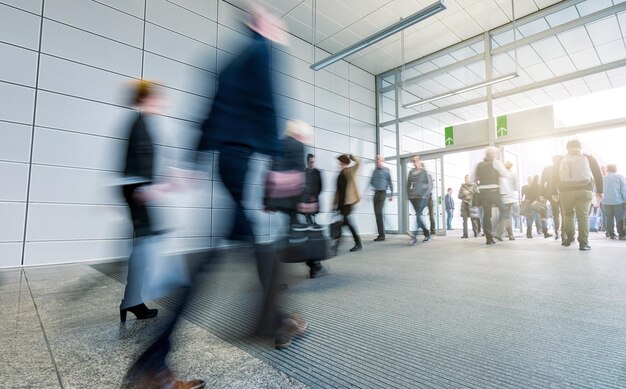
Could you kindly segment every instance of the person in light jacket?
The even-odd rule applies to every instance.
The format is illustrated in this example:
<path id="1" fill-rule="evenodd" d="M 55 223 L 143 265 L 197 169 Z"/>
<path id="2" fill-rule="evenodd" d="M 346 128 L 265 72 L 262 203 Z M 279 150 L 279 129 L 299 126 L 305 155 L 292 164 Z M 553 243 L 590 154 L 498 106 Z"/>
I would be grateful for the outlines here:
<path id="1" fill-rule="evenodd" d="M 417 223 L 417 229 L 421 228 L 425 237 L 422 242 L 431 241 L 431 231 L 423 222 L 421 217 L 424 209 L 428 204 L 429 198 L 431 198 L 433 186 L 431 176 L 424 168 L 419 156 L 416 155 L 411 158 L 414 168 L 409 172 L 407 180 L 407 192 L 409 200 L 413 207 L 416 213 Z M 417 230 L 416 233 L 412 236 L 409 245 L 415 245 L 417 240 L 416 236 L 418 232 Z"/>
<path id="2" fill-rule="evenodd" d="M 362 249 L 361 240 L 356 230 L 350 221 L 349 216 L 352 210 L 352 207 L 360 201 L 360 195 L 357 188 L 356 181 L 356 173 L 361 165 L 360 161 L 356 156 L 343 154 L 337 158 L 339 162 L 341 170 L 337 179 L 337 188 L 334 200 L 334 208 L 339 212 L 342 217 L 343 226 L 348 226 L 355 241 L 355 246 L 349 250 L 354 252 Z M 339 238 L 334 247 L 334 251 L 336 251 L 340 242 Z M 354 164 L 350 166 L 352 160 Z"/>
<path id="3" fill-rule="evenodd" d="M 505 168 L 512 174 L 509 176 L 503 176 L 499 177 L 499 185 L 501 200 L 503 206 L 504 214 L 503 222 L 500 227 L 499 233 L 500 237 L 506 231 L 509 240 L 515 240 L 512 229 L 512 225 L 511 221 L 512 217 L 512 208 L 515 203 L 518 202 L 518 181 L 517 176 L 512 169 L 513 164 L 510 160 L 504 163 Z"/>

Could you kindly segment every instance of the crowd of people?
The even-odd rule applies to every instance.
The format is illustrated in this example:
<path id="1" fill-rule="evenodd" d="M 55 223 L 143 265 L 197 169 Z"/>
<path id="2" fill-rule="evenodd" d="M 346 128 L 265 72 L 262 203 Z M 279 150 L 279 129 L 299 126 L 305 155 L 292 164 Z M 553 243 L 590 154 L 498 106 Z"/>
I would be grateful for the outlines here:
<path id="1" fill-rule="evenodd" d="M 581 142 L 575 139 L 566 143 L 566 154 L 553 156 L 551 165 L 545 167 L 540 175 L 528 176 L 526 184 L 521 187 L 518 194 L 519 183 L 511 161 L 501 163 L 499 148 L 487 147 L 484 160 L 477 165 L 473 182 L 468 174 L 457 193 L 461 203 L 461 216 L 463 220 L 463 238 L 468 238 L 468 218 L 471 222 L 474 237 L 484 235 L 489 246 L 506 236 L 510 240 L 516 240 L 513 231 L 523 217 L 526 226 L 525 237 L 532 240 L 534 230 L 545 238 L 561 239 L 562 246 L 569 247 L 576 238 L 581 252 L 590 250 L 589 231 L 604 231 L 607 238 L 618 240 L 626 240 L 624 213 L 626 204 L 626 179 L 618 173 L 616 164 L 601 166 L 593 156 L 583 153 Z M 448 214 L 447 228 L 451 229 L 450 220 L 455 208 L 451 187 L 445 197 L 445 207 Z M 492 213 L 495 208 L 498 212 L 494 219 Z"/>
<path id="2" fill-rule="evenodd" d="M 258 243 L 244 205 L 244 185 L 253 153 L 266 154 L 272 161 L 267 177 L 264 204 L 266 211 L 286 214 L 290 230 L 303 221 L 314 226 L 320 210 L 320 195 L 325 187 L 313 154 L 305 155 L 305 145 L 311 137 L 311 127 L 297 120 L 288 122 L 284 137 L 280 136 L 273 95 L 270 65 L 270 42 L 284 43 L 279 22 L 261 8 L 254 8 L 249 26 L 250 40 L 248 46 L 220 72 L 214 102 L 203 124 L 196 155 L 208 150 L 218 152 L 219 177 L 234 203 L 234 212 L 226 240 L 248 246 L 257 263 L 257 271 L 262 291 L 262 307 L 256 335 L 272 336 L 277 350 L 289 347 L 293 338 L 305 333 L 308 324 L 301 316 L 282 311 L 278 300 L 282 284 L 280 280 L 281 259 Z M 596 159 L 581 153 L 581 143 L 573 139 L 567 145 L 567 154 L 554 158 L 553 165 L 545 168 L 541 176 L 530 177 L 522 190 L 523 202 L 520 212 L 526 216 L 527 238 L 531 238 L 534 222 L 546 238 L 552 236 L 548 229 L 548 215 L 553 215 L 555 239 L 561 237 L 563 246 L 569 246 L 575 238 L 574 220 L 578 219 L 578 241 L 580 250 L 589 250 L 589 217 L 595 190 L 605 232 L 610 239 L 626 240 L 623 223 L 626 200 L 626 182 L 614 165 L 607 165 L 604 178 Z M 121 322 L 125 322 L 130 311 L 138 320 L 158 316 L 158 310 L 146 307 L 143 290 L 156 290 L 157 285 L 144 285 L 147 262 L 145 247 L 159 232 L 154 229 L 147 206 L 152 201 L 175 187 L 166 182 L 154 183 L 154 146 L 150 134 L 151 121 L 146 117 L 163 112 L 163 97 L 154 83 L 143 80 L 134 83 L 130 105 L 133 111 L 129 126 L 122 193 L 129 207 L 134 233 L 134 241 L 124 296 L 119 309 Z M 468 219 L 474 236 L 483 233 L 489 246 L 507 234 L 509 240 L 515 240 L 511 221 L 518 201 L 518 180 L 510 162 L 501 163 L 499 148 L 489 147 L 482 162 L 476 168 L 473 181 L 467 175 L 459 190 L 464 239 L 469 237 Z M 173 313 L 165 323 L 164 330 L 146 350 L 139 355 L 129 370 L 127 378 L 147 387 L 203 388 L 206 384 L 201 380 L 181 381 L 176 379 L 168 367 L 167 358 L 171 348 L 170 338 L 194 284 L 190 278 L 169 276 L 169 291 L 176 301 Z M 348 227 L 354 241 L 350 253 L 363 250 L 361 238 L 351 214 L 361 199 L 357 183 L 361 160 L 353 154 L 337 155 L 338 171 L 332 208 L 339 231 L 330 250 L 335 254 L 339 251 L 342 227 Z M 405 184 L 406 195 L 415 212 L 418 230 L 422 230 L 423 242 L 429 242 L 435 233 L 432 178 L 417 155 L 411 158 L 413 168 L 409 171 Z M 389 169 L 384 166 L 384 157 L 378 154 L 369 185 L 372 190 L 378 242 L 385 240 L 384 209 L 387 200 L 392 200 L 394 187 Z M 451 229 L 455 206 L 452 187 L 445 194 L 446 228 Z M 318 257 L 306 261 L 311 279 L 328 274 Z M 410 233 L 409 245 L 417 244 L 418 231 Z M 430 224 L 421 220 L 424 209 L 428 209 Z M 493 209 L 498 209 L 496 221 L 492 222 Z"/>

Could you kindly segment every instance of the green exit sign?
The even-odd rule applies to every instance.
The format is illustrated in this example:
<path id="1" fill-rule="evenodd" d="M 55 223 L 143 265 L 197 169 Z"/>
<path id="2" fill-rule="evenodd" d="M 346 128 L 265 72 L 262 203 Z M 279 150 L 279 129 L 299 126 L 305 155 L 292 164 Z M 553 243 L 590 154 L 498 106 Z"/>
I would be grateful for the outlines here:
<path id="1" fill-rule="evenodd" d="M 445 127 L 444 132 L 444 143 L 446 147 L 454 145 L 454 135 L 453 126 L 448 126 L 450 127 Z"/>

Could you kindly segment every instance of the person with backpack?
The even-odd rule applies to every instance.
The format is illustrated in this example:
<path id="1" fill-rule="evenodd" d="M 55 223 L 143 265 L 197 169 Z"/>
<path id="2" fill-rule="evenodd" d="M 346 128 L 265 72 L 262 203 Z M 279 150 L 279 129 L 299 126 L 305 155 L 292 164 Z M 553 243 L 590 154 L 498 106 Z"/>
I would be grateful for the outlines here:
<path id="1" fill-rule="evenodd" d="M 575 139 L 566 143 L 567 153 L 560 162 L 559 167 L 553 171 L 553 198 L 561 204 L 563 223 L 562 233 L 566 236 L 560 245 L 567 247 L 571 245 L 575 233 L 574 220 L 578 220 L 578 234 L 579 250 L 584 251 L 590 250 L 589 239 L 589 213 L 593 198 L 594 186 L 598 200 L 602 200 L 603 188 L 603 177 L 597 160 L 591 156 L 581 153 L 582 146 L 579 140 Z"/>
<path id="2" fill-rule="evenodd" d="M 431 175 L 424 169 L 419 156 L 416 155 L 411 158 L 414 168 L 409 172 L 407 180 L 407 190 L 408 198 L 416 213 L 418 231 L 411 237 L 410 245 L 415 245 L 417 242 L 417 234 L 420 228 L 421 228 L 425 237 L 422 242 L 426 242 L 431 240 L 431 233 L 430 229 L 426 227 L 421 218 L 424 208 L 428 205 L 428 201 L 431 197 L 433 187 Z"/>
<path id="3" fill-rule="evenodd" d="M 500 160 L 500 150 L 496 147 L 487 147 L 485 154 L 485 159 L 477 165 L 476 169 L 475 178 L 479 185 L 480 195 L 484 213 L 483 220 L 483 229 L 486 239 L 486 244 L 491 245 L 495 244 L 495 239 L 502 241 L 502 236 L 498 234 L 499 228 L 504 222 L 505 212 L 500 194 L 500 177 L 512 177 L 513 173 L 508 171 L 504 166 Z M 499 210 L 499 220 L 495 228 L 492 225 L 492 208 L 496 206 Z"/>

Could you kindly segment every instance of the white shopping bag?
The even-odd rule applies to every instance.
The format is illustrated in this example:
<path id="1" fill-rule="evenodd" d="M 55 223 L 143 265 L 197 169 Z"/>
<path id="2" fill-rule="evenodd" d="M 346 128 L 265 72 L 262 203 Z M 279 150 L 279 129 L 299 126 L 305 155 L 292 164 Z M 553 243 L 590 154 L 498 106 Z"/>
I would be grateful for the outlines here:
<path id="1" fill-rule="evenodd" d="M 138 238 L 142 241 L 136 243 L 135 250 L 140 249 L 140 254 L 145 256 L 145 265 L 144 286 L 142 295 L 147 300 L 154 300 L 164 296 L 181 287 L 186 287 L 190 285 L 191 281 L 188 269 L 187 261 L 184 256 L 175 254 L 165 254 L 163 250 L 164 246 L 162 237 L 156 236 Z"/>

